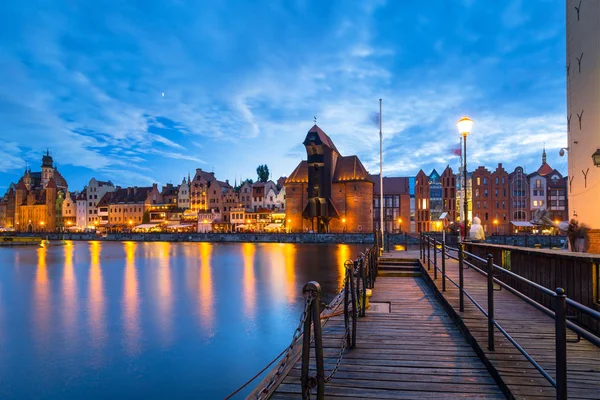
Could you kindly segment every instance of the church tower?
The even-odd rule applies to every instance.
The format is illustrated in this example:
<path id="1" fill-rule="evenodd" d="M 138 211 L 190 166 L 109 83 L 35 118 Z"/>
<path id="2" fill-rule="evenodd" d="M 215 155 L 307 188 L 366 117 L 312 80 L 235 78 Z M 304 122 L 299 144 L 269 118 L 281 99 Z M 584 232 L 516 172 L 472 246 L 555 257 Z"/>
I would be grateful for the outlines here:
<path id="1" fill-rule="evenodd" d="M 50 179 L 53 178 L 54 174 L 53 159 L 50 155 L 48 149 L 46 155 L 43 156 L 42 161 L 42 176 L 41 180 L 42 186 L 45 189 Z"/>

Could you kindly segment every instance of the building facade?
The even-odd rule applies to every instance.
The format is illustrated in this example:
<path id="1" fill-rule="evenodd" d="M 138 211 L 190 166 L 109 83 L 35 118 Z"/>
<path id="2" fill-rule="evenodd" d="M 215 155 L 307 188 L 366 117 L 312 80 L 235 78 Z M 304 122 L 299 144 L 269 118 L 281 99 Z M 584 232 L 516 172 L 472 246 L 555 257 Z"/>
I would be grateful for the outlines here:
<path id="1" fill-rule="evenodd" d="M 431 229 L 431 218 L 429 205 L 430 203 L 430 196 L 429 177 L 421 169 L 415 178 L 415 213 L 416 231 L 417 233 L 424 232 L 429 232 Z"/>
<path id="2" fill-rule="evenodd" d="M 566 0 L 566 59 L 567 85 L 568 193 L 568 216 L 591 228 L 590 237 L 590 252 L 600 253 L 600 215 L 597 204 L 600 197 L 600 168 L 594 165 L 591 155 L 600 147 L 600 88 L 600 9 L 600 2 L 593 0 Z"/>
<path id="3" fill-rule="evenodd" d="M 286 196 L 286 219 L 289 223 L 289 229 L 293 232 L 311 231 L 316 232 L 373 232 L 373 183 L 369 179 L 368 173 L 357 156 L 342 156 L 326 133 L 315 124 L 308 132 L 303 143 L 307 152 L 307 160 L 301 162 L 287 179 L 285 184 Z"/>
<path id="4" fill-rule="evenodd" d="M 384 232 L 397 233 L 410 230 L 410 200 L 409 177 L 383 177 L 383 198 Z M 375 230 L 380 230 L 381 223 L 380 210 L 380 176 L 378 175 L 370 175 L 369 178 L 374 184 L 373 193 L 373 225 Z"/>

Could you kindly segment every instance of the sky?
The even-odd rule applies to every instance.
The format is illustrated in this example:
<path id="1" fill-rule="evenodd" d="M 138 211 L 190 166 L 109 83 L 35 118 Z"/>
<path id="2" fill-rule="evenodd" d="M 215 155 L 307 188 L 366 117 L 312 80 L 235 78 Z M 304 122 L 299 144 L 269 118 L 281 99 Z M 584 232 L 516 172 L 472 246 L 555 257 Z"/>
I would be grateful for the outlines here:
<path id="1" fill-rule="evenodd" d="M 93 177 L 123 186 L 178 183 L 197 168 L 214 172 L 220 180 L 256 179 L 256 166 L 267 163 L 274 177 L 287 176 L 306 155 L 302 142 L 315 121 L 332 139 L 343 156 L 357 154 L 371 173 L 379 171 L 379 129 L 373 117 L 383 99 L 384 176 L 414 176 L 422 168 L 425 172 L 459 166 L 459 158 L 451 152 L 460 144 L 455 122 L 465 114 L 476 122 L 467 142 L 468 166 L 495 168 L 499 162 L 510 172 L 519 164 L 531 173 L 540 166 L 542 147 L 546 147 L 549 165 L 565 173 L 568 161 L 557 152 L 566 145 L 565 0 L 545 0 L 311 1 L 306 0 L 202 1 L 165 0 L 95 1 L 39 1 L 3 2 L 0 21 L 0 190 L 18 180 L 27 164 L 39 172 L 42 154 L 48 148 L 71 190 L 79 190 Z"/>

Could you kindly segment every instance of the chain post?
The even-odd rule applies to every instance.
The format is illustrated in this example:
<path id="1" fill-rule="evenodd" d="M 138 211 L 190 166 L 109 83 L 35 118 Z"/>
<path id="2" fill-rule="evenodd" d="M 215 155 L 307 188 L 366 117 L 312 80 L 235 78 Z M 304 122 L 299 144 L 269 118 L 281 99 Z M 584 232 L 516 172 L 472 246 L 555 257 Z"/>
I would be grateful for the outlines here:
<path id="1" fill-rule="evenodd" d="M 460 242 L 458 251 L 459 265 L 459 308 L 460 312 L 464 312 L 464 269 L 463 271 L 464 265 L 464 244 Z"/>
<path id="2" fill-rule="evenodd" d="M 495 350 L 494 339 L 494 295 L 493 285 L 494 281 L 494 271 L 493 256 L 490 254 L 488 254 L 487 259 L 487 272 L 488 306 L 488 348 L 491 352 Z"/>
<path id="3" fill-rule="evenodd" d="M 445 292 L 446 290 L 446 261 L 445 263 L 446 256 L 446 249 L 444 241 L 442 241 L 441 246 L 442 267 L 442 291 Z"/>
<path id="4" fill-rule="evenodd" d="M 555 315 L 555 344 L 556 352 L 555 356 L 556 368 L 556 400 L 567 400 L 567 352 L 566 319 L 566 297 L 564 289 L 558 287 L 555 292 L 556 294 L 554 307 Z"/>
<path id="5" fill-rule="evenodd" d="M 350 315 L 349 302 L 350 292 L 349 294 L 350 286 L 350 270 L 354 264 L 350 259 L 344 263 L 346 271 L 345 273 L 344 294 L 344 322 L 346 330 L 348 330 L 350 325 Z M 351 347 L 351 339 L 349 335 L 347 338 L 347 347 Z"/>
<path id="6" fill-rule="evenodd" d="M 434 262 L 434 280 L 437 280 L 437 269 L 438 271 L 437 264 L 437 241 L 435 237 L 433 239 L 433 244 Z"/>
<path id="7" fill-rule="evenodd" d="M 310 398 L 310 393 L 313 387 L 314 382 L 314 378 L 309 376 L 310 351 L 311 337 L 311 325 L 313 326 L 315 347 L 315 355 L 317 370 L 316 379 L 317 395 L 317 399 L 321 400 L 324 399 L 324 363 L 323 356 L 322 335 L 320 317 L 321 286 L 316 282 L 312 281 L 306 284 L 303 288 L 303 294 L 308 304 L 308 313 L 304 321 L 302 355 L 301 378 L 302 396 L 303 400 Z"/>

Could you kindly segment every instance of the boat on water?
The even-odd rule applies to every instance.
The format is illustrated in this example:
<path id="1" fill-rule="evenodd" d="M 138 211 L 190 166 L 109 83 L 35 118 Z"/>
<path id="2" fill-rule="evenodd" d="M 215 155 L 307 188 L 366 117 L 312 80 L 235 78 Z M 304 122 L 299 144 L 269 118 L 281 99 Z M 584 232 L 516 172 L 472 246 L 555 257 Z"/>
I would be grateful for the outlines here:
<path id="1" fill-rule="evenodd" d="M 43 237 L 32 237 L 10 236 L 0 236 L 0 246 L 13 246 L 36 245 L 40 245 L 43 241 Z"/>

